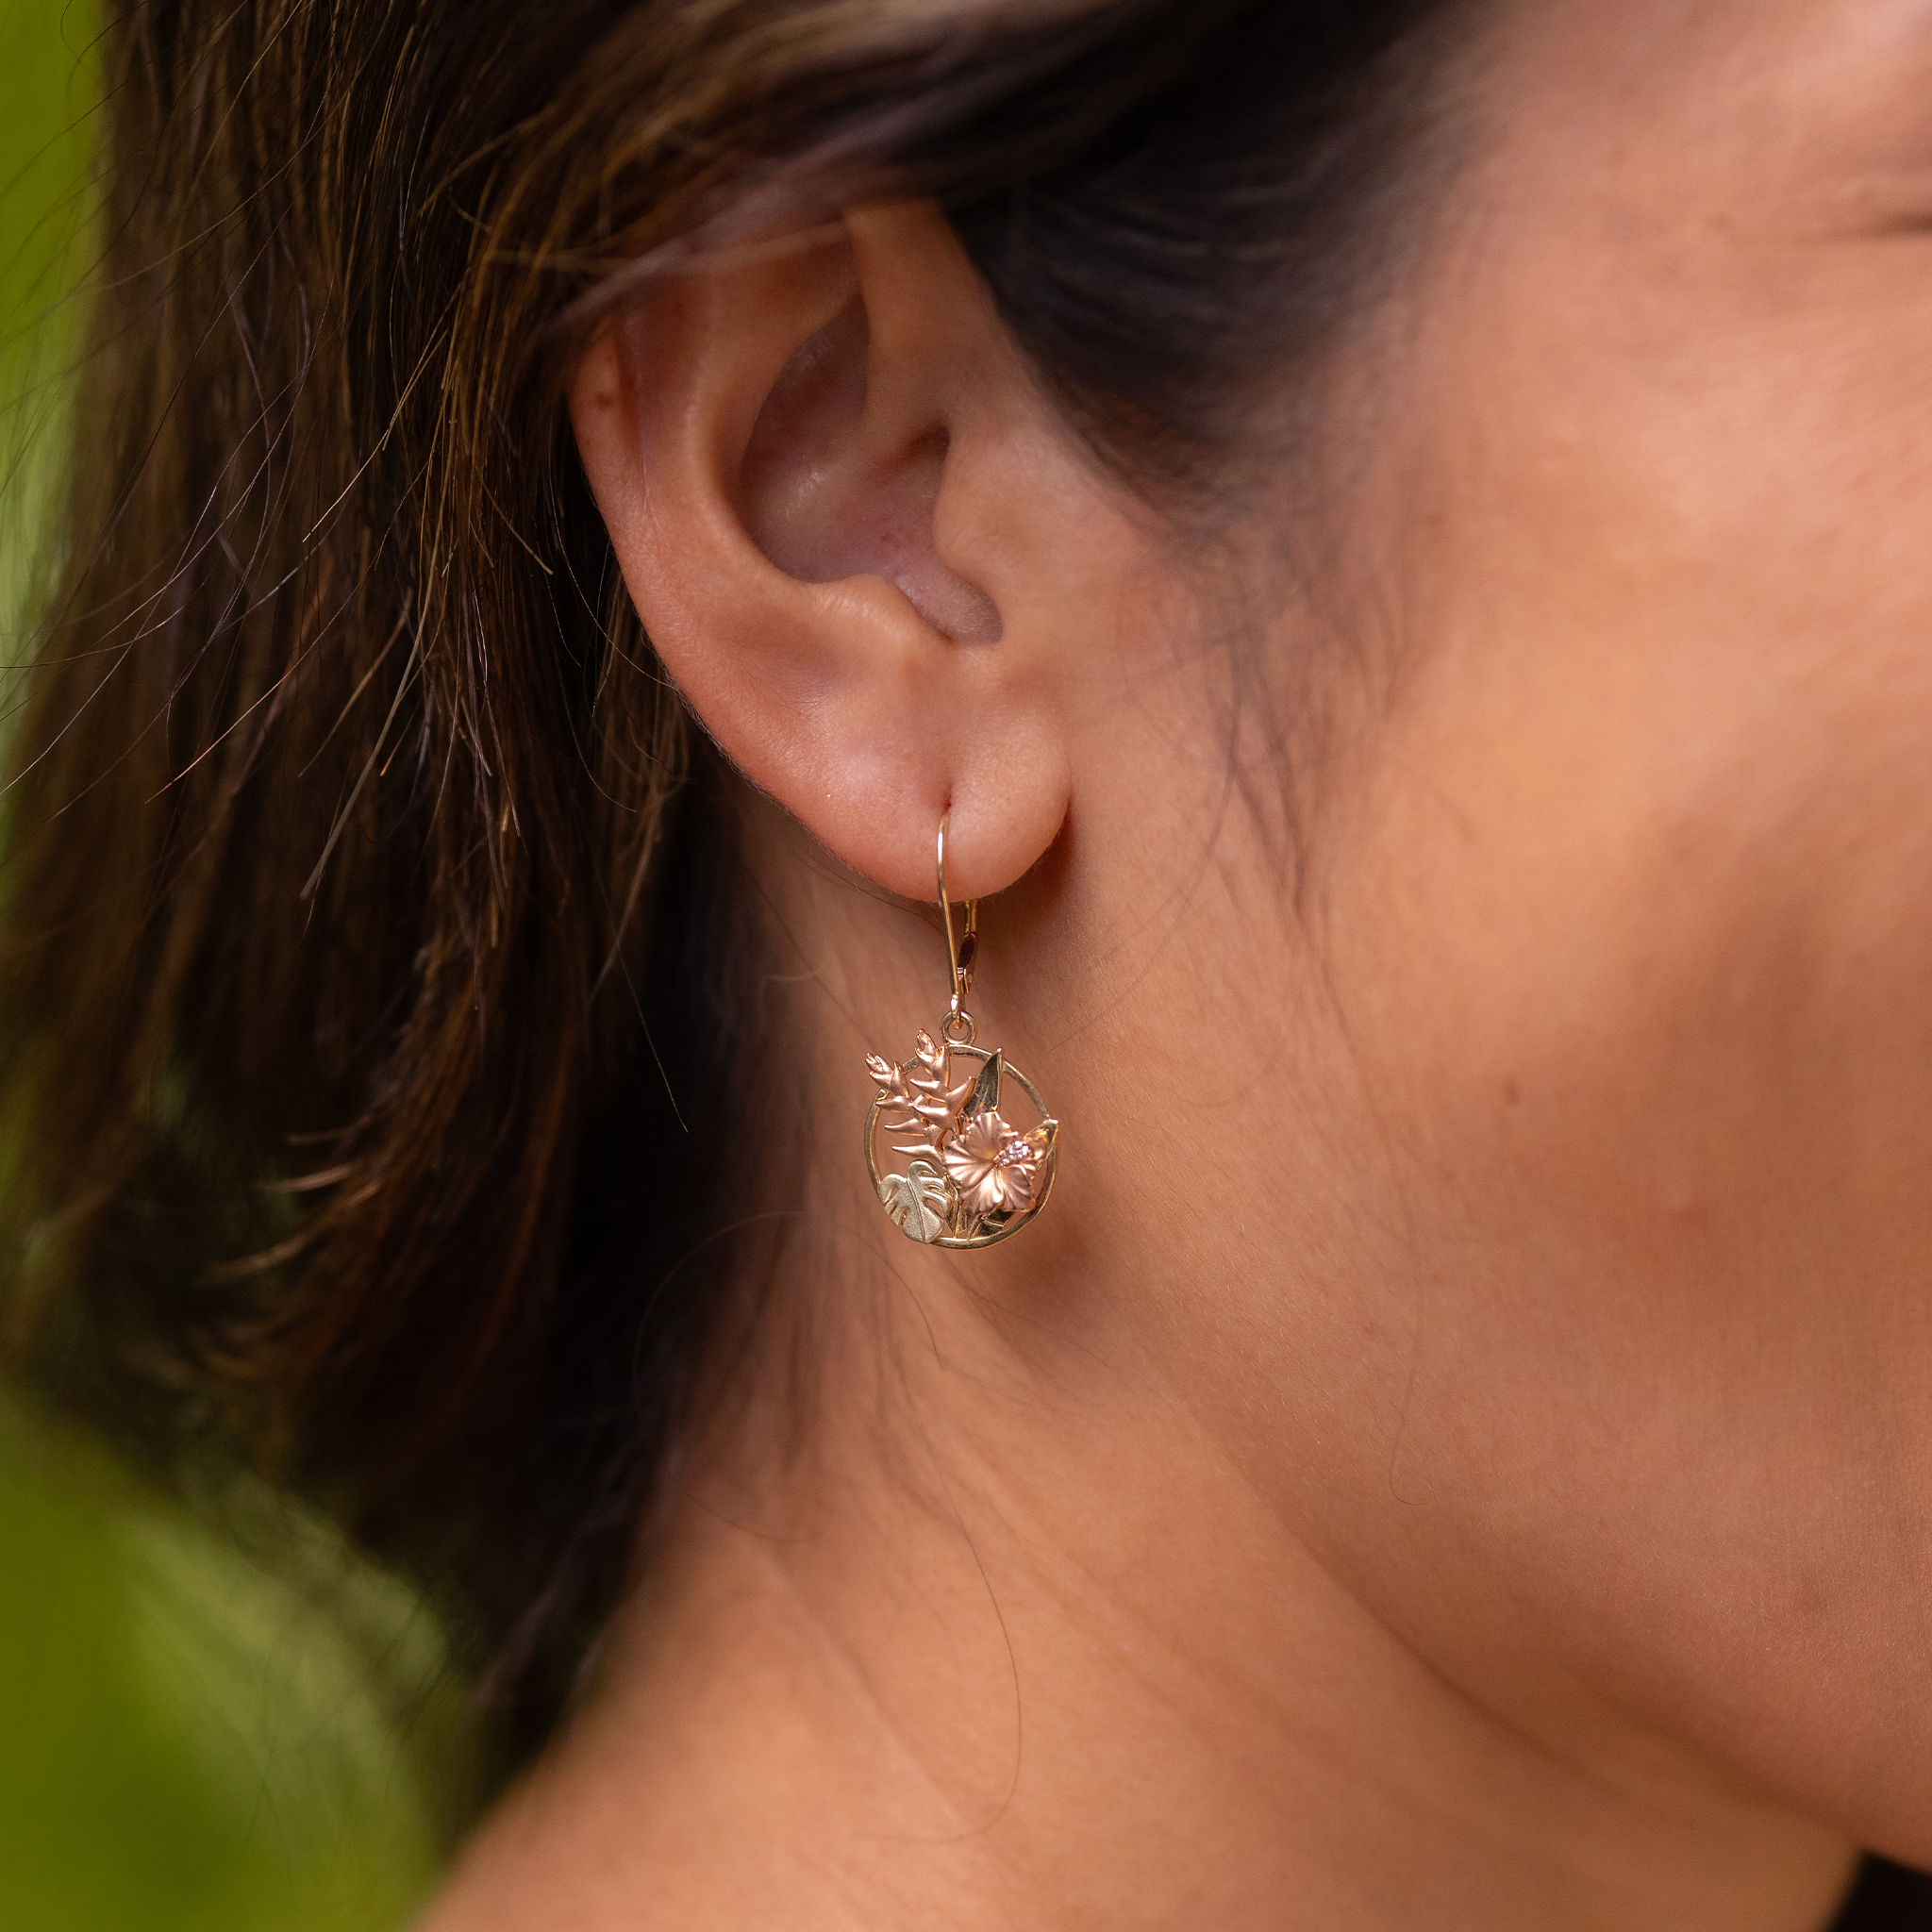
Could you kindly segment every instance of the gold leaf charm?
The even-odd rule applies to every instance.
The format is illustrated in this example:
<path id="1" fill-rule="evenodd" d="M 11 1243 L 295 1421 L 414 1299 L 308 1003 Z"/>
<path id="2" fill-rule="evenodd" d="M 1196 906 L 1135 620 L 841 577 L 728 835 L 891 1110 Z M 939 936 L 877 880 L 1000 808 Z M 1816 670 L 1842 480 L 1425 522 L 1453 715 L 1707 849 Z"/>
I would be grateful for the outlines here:
<path id="1" fill-rule="evenodd" d="M 1032 1219 L 1047 1197 L 1058 1167 L 1058 1126 L 1030 1079 L 1006 1062 L 999 1049 L 989 1052 L 942 1033 L 940 1040 L 921 1030 L 912 1058 L 899 1065 L 870 1055 L 865 1063 L 878 1089 L 865 1130 L 868 1167 L 876 1193 L 891 1218 L 910 1239 L 941 1248 L 979 1248 L 1002 1241 Z M 912 1157 L 908 1172 L 881 1171 L 882 1140 L 885 1154 Z"/>
<path id="2" fill-rule="evenodd" d="M 923 1160 L 913 1160 L 908 1174 L 889 1173 L 879 1184 L 879 1195 L 891 1218 L 908 1237 L 923 1243 L 930 1243 L 950 1228 L 956 1204 L 946 1177 Z"/>

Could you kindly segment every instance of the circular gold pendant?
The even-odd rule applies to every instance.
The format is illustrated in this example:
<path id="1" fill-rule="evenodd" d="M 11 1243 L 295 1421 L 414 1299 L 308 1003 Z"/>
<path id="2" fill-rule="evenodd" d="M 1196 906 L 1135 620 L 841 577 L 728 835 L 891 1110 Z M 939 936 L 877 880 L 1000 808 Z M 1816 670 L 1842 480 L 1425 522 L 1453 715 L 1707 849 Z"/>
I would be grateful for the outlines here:
<path id="1" fill-rule="evenodd" d="M 909 1239 L 934 1247 L 977 1249 L 1005 1241 L 1030 1221 L 1046 1200 L 1058 1167 L 1058 1127 L 1032 1081 L 1004 1060 L 1002 1052 L 974 1046 L 970 1017 L 950 1015 L 938 1039 L 919 1031 L 914 1057 L 897 1065 L 873 1055 L 865 1062 L 879 1089 L 866 1124 L 866 1156 L 873 1186 L 887 1214 Z"/>

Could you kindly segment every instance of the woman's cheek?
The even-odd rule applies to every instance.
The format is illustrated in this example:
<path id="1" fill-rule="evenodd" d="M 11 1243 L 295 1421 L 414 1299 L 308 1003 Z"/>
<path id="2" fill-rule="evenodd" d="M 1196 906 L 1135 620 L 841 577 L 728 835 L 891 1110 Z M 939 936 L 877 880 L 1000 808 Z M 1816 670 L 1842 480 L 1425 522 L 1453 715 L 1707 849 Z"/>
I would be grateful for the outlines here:
<path id="1" fill-rule="evenodd" d="M 1426 1606 L 1414 1641 L 1487 1695 L 1535 1701 L 1578 1684 L 1794 1792 L 1877 1774 L 1842 1760 L 1846 1702 L 1897 1711 L 1860 1748 L 1924 1756 L 1898 1658 L 1923 1637 L 1918 1557 L 1932 1537 L 1932 811 L 1895 711 L 1918 696 L 1880 641 L 1873 673 L 1796 625 L 1752 658 L 1744 630 L 1657 596 L 1598 609 L 1571 638 L 1534 607 L 1511 624 L 1493 603 L 1455 646 L 1390 723 L 1358 830 L 1332 858 L 1332 967 L 1363 1076 L 1360 1132 L 1396 1149 L 1405 1224 L 1381 1296 L 1411 1350 L 1392 1443 L 1364 1464 L 1338 1539 L 1399 1618 Z M 1774 1748 L 1760 1721 L 1767 1696 L 1793 1716 Z M 1897 1802 L 1932 1803 L 1932 1786 L 1913 1778 Z"/>

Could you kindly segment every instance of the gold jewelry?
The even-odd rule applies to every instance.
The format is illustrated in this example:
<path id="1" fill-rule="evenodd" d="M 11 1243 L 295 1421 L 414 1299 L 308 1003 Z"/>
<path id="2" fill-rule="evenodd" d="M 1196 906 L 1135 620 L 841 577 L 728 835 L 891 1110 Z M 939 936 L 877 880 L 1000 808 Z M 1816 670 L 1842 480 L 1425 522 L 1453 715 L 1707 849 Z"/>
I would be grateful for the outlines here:
<path id="1" fill-rule="evenodd" d="M 976 900 L 965 904 L 962 937 L 957 939 L 944 870 L 949 812 L 941 821 L 937 844 L 938 892 L 951 968 L 952 997 L 936 1039 L 921 1029 L 913 1058 L 897 1065 L 869 1054 L 865 1065 L 879 1088 L 865 1127 L 866 1160 L 874 1190 L 889 1217 L 913 1241 L 948 1250 L 987 1247 L 1008 1238 L 1030 1221 L 1045 1203 L 1058 1167 L 1058 1127 L 1032 1081 L 1004 1060 L 1003 1051 L 977 1048 L 975 1023 L 964 1008 L 977 960 Z M 889 1152 L 911 1158 L 908 1172 L 880 1173 L 880 1132 L 897 1137 Z M 1010 1108 L 1016 1092 L 1032 1108 L 1038 1124 L 1023 1131 L 1001 1109 Z"/>

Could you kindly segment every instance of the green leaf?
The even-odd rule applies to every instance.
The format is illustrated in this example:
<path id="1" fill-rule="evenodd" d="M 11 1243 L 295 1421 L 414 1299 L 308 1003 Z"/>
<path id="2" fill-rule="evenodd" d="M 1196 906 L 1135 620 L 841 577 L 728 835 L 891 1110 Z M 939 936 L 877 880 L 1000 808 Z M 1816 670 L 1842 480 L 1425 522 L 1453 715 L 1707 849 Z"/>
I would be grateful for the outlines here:
<path id="1" fill-rule="evenodd" d="M 961 1108 L 959 1117 L 962 1122 L 983 1113 L 999 1111 L 1003 1068 L 1003 1053 L 996 1049 L 983 1064 L 972 1095 Z"/>

